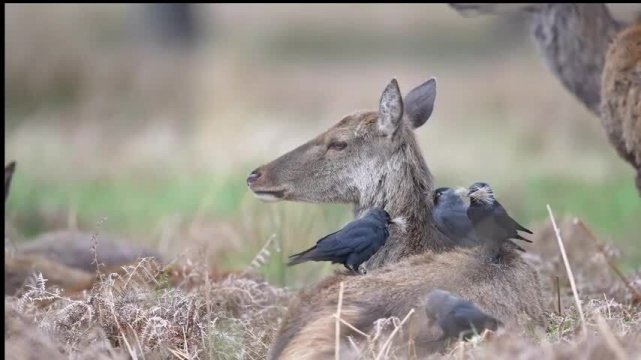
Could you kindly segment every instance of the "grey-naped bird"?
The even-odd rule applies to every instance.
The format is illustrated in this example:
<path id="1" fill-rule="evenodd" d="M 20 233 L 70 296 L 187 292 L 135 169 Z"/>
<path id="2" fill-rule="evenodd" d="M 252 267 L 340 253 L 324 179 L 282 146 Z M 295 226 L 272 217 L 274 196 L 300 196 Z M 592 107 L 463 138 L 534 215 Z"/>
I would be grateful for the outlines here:
<path id="1" fill-rule="evenodd" d="M 473 226 L 476 235 L 489 250 L 493 251 L 492 257 L 496 259 L 503 244 L 512 241 L 509 239 L 516 239 L 531 242 L 531 241 L 521 236 L 517 231 L 522 231 L 532 234 L 532 231 L 524 227 L 511 218 L 501 204 L 495 199 L 493 191 L 487 183 L 481 182 L 477 182 L 471 185 L 467 194 L 470 198 L 470 205 L 467 210 L 467 214 Z"/>
<path id="2" fill-rule="evenodd" d="M 471 247 L 478 245 L 481 243 L 476 235 L 472 224 L 467 214 L 468 206 L 459 195 L 457 190 L 447 187 L 442 187 L 435 190 L 434 195 L 434 208 L 432 214 L 437 228 L 458 246 Z M 525 252 L 525 250 L 510 240 L 508 241 L 513 247 L 520 251 Z"/>
<path id="3" fill-rule="evenodd" d="M 438 229 L 458 246 L 474 246 L 480 244 L 475 234 L 471 223 L 467 215 L 467 205 L 454 189 L 447 187 L 440 187 L 434 191 L 434 196 L 433 200 L 434 206 L 432 214 L 436 225 Z"/>
<path id="4" fill-rule="evenodd" d="M 489 315 L 485 314 L 477 307 L 473 303 L 451 293 L 440 289 L 433 289 L 427 296 L 425 302 L 425 309 L 427 317 L 435 321 L 443 331 L 443 335 L 437 341 L 444 340 L 448 338 L 462 338 L 466 340 L 475 334 L 480 334 L 486 329 L 496 331 L 499 326 L 503 326 L 502 322 Z"/>
<path id="5" fill-rule="evenodd" d="M 376 251 L 382 247 L 389 236 L 388 226 L 392 221 L 388 213 L 380 208 L 371 208 L 361 217 L 349 223 L 341 229 L 324 237 L 317 241 L 316 245 L 309 249 L 289 257 L 288 266 L 299 264 L 308 261 L 329 261 L 342 264 L 351 271 L 358 273 L 361 264 L 368 260 Z"/>

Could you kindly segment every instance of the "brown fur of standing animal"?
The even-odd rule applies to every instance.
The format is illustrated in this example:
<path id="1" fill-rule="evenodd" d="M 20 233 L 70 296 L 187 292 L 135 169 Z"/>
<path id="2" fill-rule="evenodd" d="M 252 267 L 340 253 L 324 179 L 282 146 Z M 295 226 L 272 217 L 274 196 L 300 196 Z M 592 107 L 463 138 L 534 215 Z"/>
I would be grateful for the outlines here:
<path id="1" fill-rule="evenodd" d="M 639 48 L 641 13 L 641 3 L 620 4 L 608 3 L 540 3 L 503 4 L 481 3 L 450 3 L 451 7 L 466 17 L 482 14 L 519 13 L 526 15 L 531 23 L 532 34 L 541 56 L 548 67 L 568 91 L 573 94 L 593 113 L 598 116 L 611 144 L 620 156 L 633 167 L 636 173 L 636 187 L 641 197 L 641 190 L 641 90 L 641 52 Z M 620 5 L 627 5 L 626 9 L 621 9 Z"/>
<path id="2" fill-rule="evenodd" d="M 270 357 L 286 359 L 325 359 L 334 352 L 335 320 L 331 315 L 336 312 L 339 283 L 344 282 L 344 288 L 341 317 L 361 330 L 368 333 L 376 319 L 394 316 L 402 319 L 412 308 L 420 309 L 429 291 L 439 287 L 473 302 L 486 313 L 499 319 L 509 327 L 524 329 L 529 325 L 544 325 L 542 293 L 536 272 L 517 254 L 508 250 L 501 265 L 488 263 L 476 249 L 451 249 L 447 241 L 436 228 L 431 218 L 433 184 L 431 175 L 414 137 L 413 130 L 424 124 L 431 115 L 436 92 L 436 81 L 431 79 L 413 90 L 403 99 L 395 79 L 386 87 L 381 97 L 378 111 L 360 111 L 347 116 L 321 135 L 252 172 L 247 180 L 249 188 L 261 199 L 270 201 L 281 200 L 353 204 L 355 216 L 372 206 L 383 207 L 393 217 L 405 217 L 407 232 L 391 231 L 389 240 L 367 263 L 368 275 L 352 276 L 340 272 L 302 292 L 292 300 L 278 337 L 271 349 Z M 427 354 L 443 347 L 439 332 L 421 310 L 414 315 L 412 329 L 403 333 L 413 335 L 418 352 Z M 347 327 L 341 326 L 341 352 L 346 354 L 350 351 L 344 337 L 355 334 Z"/>
<path id="3" fill-rule="evenodd" d="M 611 143 L 616 149 L 619 155 L 632 165 L 636 171 L 636 186 L 641 196 L 641 22 L 624 30 L 617 35 L 610 46 L 607 53 L 603 72 L 601 94 L 601 120 Z"/>

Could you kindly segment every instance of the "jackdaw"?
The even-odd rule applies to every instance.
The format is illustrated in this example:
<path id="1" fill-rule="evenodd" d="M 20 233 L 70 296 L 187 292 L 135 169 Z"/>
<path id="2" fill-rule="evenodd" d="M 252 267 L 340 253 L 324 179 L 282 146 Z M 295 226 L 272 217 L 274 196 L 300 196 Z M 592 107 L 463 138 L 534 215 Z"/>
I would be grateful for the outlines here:
<path id="1" fill-rule="evenodd" d="M 481 243 L 478 239 L 475 233 L 471 222 L 467 214 L 468 206 L 458 194 L 459 191 L 448 187 L 442 187 L 435 190 L 433 202 L 434 202 L 433 217 L 437 228 L 451 240 L 456 246 L 471 247 L 479 245 Z M 513 247 L 520 251 L 525 252 L 525 250 L 510 240 L 508 241 Z"/>
<path id="2" fill-rule="evenodd" d="M 443 331 L 443 335 L 437 341 L 444 340 L 448 338 L 464 339 L 467 340 L 475 334 L 480 334 L 486 329 L 496 331 L 499 326 L 503 326 L 502 322 L 484 313 L 477 307 L 473 303 L 451 293 L 440 289 L 433 289 L 427 296 L 425 302 L 425 310 L 428 318 L 435 321 Z"/>
<path id="3" fill-rule="evenodd" d="M 290 256 L 287 265 L 291 266 L 308 261 L 329 261 L 342 264 L 348 269 L 359 274 L 360 265 L 366 261 L 379 249 L 383 246 L 389 235 L 388 226 L 392 221 L 389 214 L 381 208 L 371 208 L 361 217 L 349 223 L 341 229 L 318 240 L 315 246 L 300 253 Z"/>
<path id="4" fill-rule="evenodd" d="M 495 199 L 493 191 L 487 183 L 481 182 L 477 182 L 471 185 L 467 194 L 470 198 L 470 205 L 467 210 L 467 214 L 473 226 L 476 236 L 482 241 L 485 246 L 493 252 L 491 255 L 494 260 L 498 260 L 499 251 L 505 242 L 511 242 L 511 238 L 531 242 L 531 241 L 519 235 L 517 231 L 522 231 L 532 234 L 532 231 L 524 227 L 511 218 L 501 204 Z"/>
<path id="5" fill-rule="evenodd" d="M 439 230 L 458 246 L 464 246 L 468 247 L 478 245 L 479 241 L 475 235 L 472 225 L 467 215 L 467 205 L 454 189 L 447 187 L 440 187 L 434 191 L 434 196 L 433 200 L 434 206 L 432 214 L 436 225 Z"/>

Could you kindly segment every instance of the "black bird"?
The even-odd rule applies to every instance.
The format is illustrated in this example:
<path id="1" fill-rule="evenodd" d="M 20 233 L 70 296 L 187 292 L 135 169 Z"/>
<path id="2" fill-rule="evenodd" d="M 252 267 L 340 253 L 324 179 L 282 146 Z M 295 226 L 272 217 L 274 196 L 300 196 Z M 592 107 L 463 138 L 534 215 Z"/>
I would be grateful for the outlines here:
<path id="1" fill-rule="evenodd" d="M 441 187 L 435 190 L 433 200 L 434 206 L 432 214 L 437 228 L 458 246 L 474 246 L 479 244 L 472 225 L 467 215 L 467 205 L 454 189 L 447 187 Z"/>
<path id="2" fill-rule="evenodd" d="M 466 340 L 475 334 L 480 334 L 486 329 L 496 331 L 499 326 L 503 326 L 502 322 L 484 313 L 472 303 L 449 292 L 439 289 L 434 289 L 427 295 L 425 303 L 425 310 L 429 319 L 435 320 L 443 332 L 443 336 L 436 341 L 444 340 L 448 338 L 462 338 Z"/>
<path id="3" fill-rule="evenodd" d="M 515 239 L 532 242 L 518 234 L 518 231 L 522 231 L 532 234 L 532 231 L 524 227 L 511 218 L 501 204 L 495 199 L 493 191 L 487 183 L 481 182 L 477 182 L 471 185 L 467 194 L 470 198 L 470 205 L 467 210 L 467 214 L 473 226 L 477 236 L 486 246 L 497 251 L 499 250 L 504 242 L 512 242 L 508 239 Z"/>
<path id="4" fill-rule="evenodd" d="M 383 246 L 389 235 L 388 226 L 392 221 L 389 215 L 385 210 L 378 208 L 371 208 L 361 217 L 349 223 L 340 230 L 324 237 L 317 241 L 316 245 L 309 249 L 289 257 L 288 267 L 294 265 L 308 261 L 330 261 L 334 263 L 341 263 L 349 270 L 358 273 L 361 264 L 368 260 L 375 252 Z"/>
<path id="5" fill-rule="evenodd" d="M 467 214 L 468 205 L 463 200 L 454 189 L 447 187 L 442 187 L 435 190 L 433 202 L 434 202 L 433 216 L 437 228 L 458 246 L 471 247 L 478 245 L 481 243 L 477 237 L 471 222 Z M 524 252 L 526 250 L 509 240 L 507 241 L 518 250 Z"/>

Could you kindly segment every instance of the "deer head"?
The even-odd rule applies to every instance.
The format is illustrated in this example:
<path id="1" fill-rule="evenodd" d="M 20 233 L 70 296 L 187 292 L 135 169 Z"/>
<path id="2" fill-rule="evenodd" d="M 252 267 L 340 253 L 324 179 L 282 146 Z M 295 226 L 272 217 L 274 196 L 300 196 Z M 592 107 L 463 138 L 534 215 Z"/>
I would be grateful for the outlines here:
<path id="1" fill-rule="evenodd" d="M 251 172 L 246 182 L 256 196 L 265 201 L 289 200 L 296 201 L 332 203 L 362 203 L 364 199 L 373 196 L 386 174 L 399 168 L 398 162 L 408 160 L 398 156 L 404 146 L 415 144 L 412 131 L 425 123 L 432 113 L 436 92 L 436 80 L 432 78 L 414 89 L 403 99 L 396 80 L 392 80 L 385 88 L 380 99 L 378 111 L 358 111 L 346 116 L 335 125 L 315 138 Z"/>

